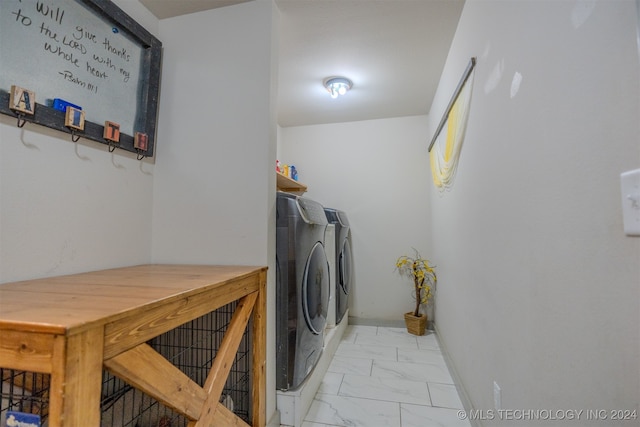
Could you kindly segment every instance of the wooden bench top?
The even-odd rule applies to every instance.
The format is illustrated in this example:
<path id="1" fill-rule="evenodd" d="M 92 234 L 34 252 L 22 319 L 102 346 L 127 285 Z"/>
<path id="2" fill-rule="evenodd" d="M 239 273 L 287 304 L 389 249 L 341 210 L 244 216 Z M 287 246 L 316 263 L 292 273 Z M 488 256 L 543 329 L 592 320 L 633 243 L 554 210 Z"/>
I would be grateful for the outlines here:
<path id="1" fill-rule="evenodd" d="M 254 275 L 267 267 L 247 266 L 167 265 L 142 265 L 9 283 L 0 285 L 0 329 L 21 331 L 68 334 L 101 324 L 106 324 L 125 317 L 130 317 L 161 304 L 165 304 L 219 288 L 223 288 L 230 282 Z"/>

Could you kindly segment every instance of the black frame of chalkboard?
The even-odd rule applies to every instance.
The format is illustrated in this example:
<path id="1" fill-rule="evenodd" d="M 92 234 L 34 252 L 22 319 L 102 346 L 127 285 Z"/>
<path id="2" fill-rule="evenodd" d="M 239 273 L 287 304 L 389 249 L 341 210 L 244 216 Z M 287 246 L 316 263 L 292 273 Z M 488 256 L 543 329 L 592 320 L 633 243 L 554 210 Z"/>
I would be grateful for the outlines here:
<path id="1" fill-rule="evenodd" d="M 143 128 L 135 131 L 147 134 L 148 146 L 147 151 L 140 151 L 134 147 L 134 135 L 120 133 L 120 140 L 118 144 L 112 144 L 103 138 L 104 128 L 103 124 L 85 121 L 85 129 L 81 131 L 73 131 L 65 126 L 65 112 L 57 110 L 47 105 L 37 103 L 33 115 L 19 115 L 16 111 L 9 109 L 9 99 L 10 95 L 8 90 L 0 89 L 0 113 L 15 117 L 20 120 L 44 126 L 67 133 L 72 134 L 72 139 L 79 137 L 86 138 L 109 146 L 111 150 L 115 147 L 138 154 L 138 158 L 153 157 L 155 148 L 157 117 L 161 68 L 161 59 L 162 43 L 154 36 L 110 0 L 77 0 L 92 8 L 100 16 L 130 33 L 139 44 L 144 51 L 142 68 L 140 76 L 140 83 L 142 87 L 142 102 L 138 107 L 138 111 L 131 113 L 142 118 Z"/>

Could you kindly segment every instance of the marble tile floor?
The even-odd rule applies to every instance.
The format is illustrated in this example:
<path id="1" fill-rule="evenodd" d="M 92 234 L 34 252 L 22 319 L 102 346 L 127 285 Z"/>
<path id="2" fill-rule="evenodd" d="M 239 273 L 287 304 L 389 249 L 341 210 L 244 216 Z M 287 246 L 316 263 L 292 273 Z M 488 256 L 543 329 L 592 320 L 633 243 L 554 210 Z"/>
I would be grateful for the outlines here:
<path id="1" fill-rule="evenodd" d="M 404 328 L 348 325 L 321 385 L 304 420 L 302 427 L 470 427 L 469 421 L 459 419 L 458 412 L 463 407 L 452 378 L 442 356 L 436 334 L 431 331 L 420 337 L 408 334 Z"/>

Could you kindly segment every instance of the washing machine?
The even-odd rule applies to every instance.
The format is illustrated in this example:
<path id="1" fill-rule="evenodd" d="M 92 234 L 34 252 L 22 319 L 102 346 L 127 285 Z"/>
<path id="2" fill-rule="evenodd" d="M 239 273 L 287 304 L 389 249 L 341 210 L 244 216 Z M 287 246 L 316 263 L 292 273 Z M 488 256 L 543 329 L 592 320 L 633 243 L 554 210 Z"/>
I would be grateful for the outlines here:
<path id="1" fill-rule="evenodd" d="M 320 203 L 304 197 L 278 191 L 276 207 L 276 351 L 276 387 L 281 390 L 292 390 L 298 388 L 312 371 L 323 351 L 324 331 L 326 325 L 329 299 L 329 266 L 324 247 L 325 233 L 328 223 L 323 207 Z"/>
<path id="2" fill-rule="evenodd" d="M 351 233 L 349 223 L 345 212 L 331 208 L 324 208 L 328 222 L 335 225 L 335 248 L 336 264 L 334 281 L 335 285 L 335 320 L 337 325 L 341 322 L 348 308 L 349 300 L 349 295 L 352 288 L 353 275 L 353 260 L 351 246 Z"/>

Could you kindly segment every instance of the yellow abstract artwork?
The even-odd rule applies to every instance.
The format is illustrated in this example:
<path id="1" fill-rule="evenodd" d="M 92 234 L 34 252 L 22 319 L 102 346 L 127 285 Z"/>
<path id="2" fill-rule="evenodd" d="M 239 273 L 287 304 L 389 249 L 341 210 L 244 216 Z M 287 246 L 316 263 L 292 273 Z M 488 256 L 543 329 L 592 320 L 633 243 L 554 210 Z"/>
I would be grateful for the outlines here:
<path id="1" fill-rule="evenodd" d="M 470 106 L 473 82 L 473 68 L 476 58 L 472 58 L 455 93 L 430 145 L 430 162 L 434 184 L 440 191 L 449 190 L 453 184 L 464 139 Z"/>

